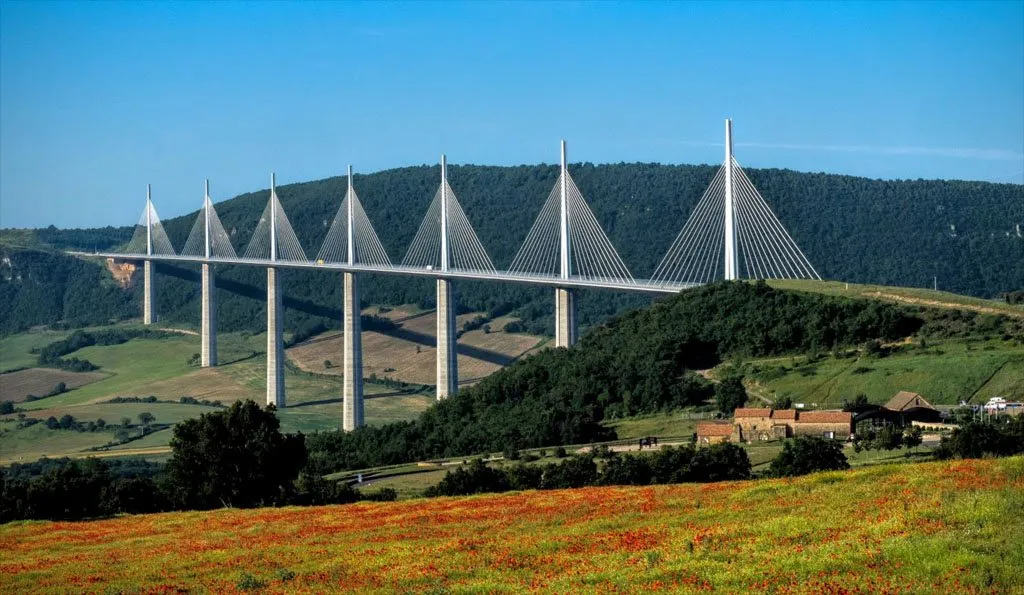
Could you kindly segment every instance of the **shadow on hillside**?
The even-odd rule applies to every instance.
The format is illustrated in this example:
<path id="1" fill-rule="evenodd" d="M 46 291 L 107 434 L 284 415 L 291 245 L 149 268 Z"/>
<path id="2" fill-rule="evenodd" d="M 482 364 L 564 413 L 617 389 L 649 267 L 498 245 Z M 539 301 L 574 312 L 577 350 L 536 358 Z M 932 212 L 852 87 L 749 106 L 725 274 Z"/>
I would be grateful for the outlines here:
<path id="1" fill-rule="evenodd" d="M 343 316 L 340 308 L 331 308 L 308 301 L 285 296 L 282 301 L 285 308 L 299 311 L 312 315 L 338 320 Z M 482 348 L 457 343 L 457 354 L 505 367 L 518 358 Z M 436 337 L 427 334 L 397 327 L 393 328 L 369 328 L 364 323 L 364 330 L 372 330 L 387 336 L 429 347 L 436 347 Z M 265 288 L 227 279 L 218 279 L 217 284 L 218 289 L 255 300 L 266 300 Z M 199 284 L 201 281 L 199 272 L 161 262 L 158 269 L 160 273 Z M 315 337 L 300 344 L 308 344 L 328 340 L 333 337 Z M 428 312 L 407 316 L 405 320 L 431 314 Z"/>
<path id="2" fill-rule="evenodd" d="M 313 406 L 319 405 L 338 404 L 343 404 L 343 397 L 322 399 L 293 404 L 288 404 L 286 408 L 290 409 Z M 364 394 L 364 401 L 382 398 L 401 396 L 412 396 L 418 394 L 417 391 L 393 391 L 384 393 Z"/>

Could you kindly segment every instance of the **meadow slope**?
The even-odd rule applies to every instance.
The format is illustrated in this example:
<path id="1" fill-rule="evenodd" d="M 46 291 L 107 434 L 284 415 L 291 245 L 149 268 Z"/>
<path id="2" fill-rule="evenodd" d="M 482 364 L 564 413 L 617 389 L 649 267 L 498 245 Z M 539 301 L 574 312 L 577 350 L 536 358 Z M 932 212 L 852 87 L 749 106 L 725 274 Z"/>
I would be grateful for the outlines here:
<path id="1" fill-rule="evenodd" d="M 1024 457 L 1006 459 L 881 466 L 845 472 L 824 473 L 796 479 L 647 487 L 614 487 L 321 507 L 173 513 L 75 523 L 21 522 L 0 526 L 0 591 L 7 593 L 80 591 L 221 592 L 260 588 L 270 592 L 352 591 L 387 592 L 516 592 L 533 589 L 555 592 L 642 592 L 905 593 L 1024 593 Z"/>

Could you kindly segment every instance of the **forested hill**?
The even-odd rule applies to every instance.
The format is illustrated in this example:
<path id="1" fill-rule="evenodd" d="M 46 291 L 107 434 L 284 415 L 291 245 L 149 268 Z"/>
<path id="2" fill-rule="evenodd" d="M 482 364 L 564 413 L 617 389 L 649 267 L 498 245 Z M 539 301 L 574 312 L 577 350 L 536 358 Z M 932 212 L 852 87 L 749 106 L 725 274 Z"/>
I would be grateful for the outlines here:
<path id="1" fill-rule="evenodd" d="M 1024 185 L 958 181 L 886 181 L 835 175 L 752 169 L 746 172 L 823 278 L 904 286 L 930 286 L 934 276 L 944 290 L 985 297 L 1024 287 Z M 594 165 L 574 164 L 569 169 L 593 211 L 637 279 L 649 276 L 686 220 L 716 171 L 712 166 L 637 164 Z M 557 166 L 449 166 L 449 181 L 497 268 L 509 265 L 557 178 Z M 393 262 L 401 260 L 439 183 L 439 167 L 419 166 L 354 176 L 355 187 Z M 315 257 L 344 194 L 346 178 L 335 178 L 279 187 L 278 193 L 309 258 Z M 549 293 L 515 286 L 459 283 L 460 301 L 465 308 L 503 311 L 517 307 L 537 331 L 550 323 Z M 306 324 L 319 314 L 332 316 L 340 301 L 339 280 L 333 275 L 285 272 L 285 291 L 297 307 L 289 311 L 290 324 Z M 222 323 L 227 328 L 251 324 L 261 311 L 262 271 L 235 268 L 218 273 L 237 288 L 222 297 Z M 193 320 L 198 307 L 194 272 L 186 267 L 160 267 L 168 276 L 158 304 L 164 319 Z M 267 200 L 266 189 L 216 204 L 238 252 L 243 252 Z M 58 248 L 106 249 L 127 240 L 131 229 L 61 230 L 50 228 L 35 232 L 39 242 Z M 366 279 L 363 298 L 367 302 L 433 302 L 433 290 L 429 282 L 383 277 Z M 580 302 L 584 324 L 645 300 L 634 296 L 584 294 Z M 164 222 L 174 246 L 181 248 L 197 215 L 193 213 Z M 1 283 L 18 283 L 17 274 L 7 273 Z M 7 288 L 2 294 L 18 299 L 16 288 Z M 18 269 L 19 259 L 15 253 L 13 269 Z"/>

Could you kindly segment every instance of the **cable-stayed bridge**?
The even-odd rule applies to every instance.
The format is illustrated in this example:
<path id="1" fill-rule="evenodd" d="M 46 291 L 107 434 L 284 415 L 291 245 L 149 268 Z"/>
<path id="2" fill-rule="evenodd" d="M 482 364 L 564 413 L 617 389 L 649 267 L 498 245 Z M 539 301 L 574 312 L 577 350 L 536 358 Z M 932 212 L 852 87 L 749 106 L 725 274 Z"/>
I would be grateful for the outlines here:
<path id="1" fill-rule="evenodd" d="M 267 402 L 285 407 L 282 297 L 277 272 L 280 268 L 325 270 L 343 273 L 344 361 L 343 427 L 347 431 L 364 424 L 358 274 L 392 274 L 435 278 L 437 283 L 437 398 L 442 399 L 457 391 L 457 373 L 454 280 L 487 280 L 547 286 L 555 288 L 556 346 L 567 347 L 576 342 L 575 290 L 587 288 L 669 294 L 719 279 L 821 278 L 732 155 L 732 120 L 726 120 L 725 160 L 650 279 L 636 280 L 599 224 L 568 170 L 564 140 L 561 145 L 561 166 L 558 178 L 507 271 L 497 270 L 448 181 L 446 159 L 442 155 L 440 184 L 419 228 L 401 261 L 395 264 L 380 241 L 353 186 L 350 166 L 345 197 L 315 258 L 308 257 L 279 200 L 272 174 L 269 200 L 241 257 L 221 222 L 206 187 L 202 208 L 180 253 L 176 252 L 157 214 L 148 189 L 145 207 L 130 241 L 119 252 L 74 254 L 144 261 L 144 323 L 150 324 L 156 320 L 153 261 L 198 263 L 202 265 L 202 366 L 217 365 L 214 265 L 253 266 L 267 268 Z"/>

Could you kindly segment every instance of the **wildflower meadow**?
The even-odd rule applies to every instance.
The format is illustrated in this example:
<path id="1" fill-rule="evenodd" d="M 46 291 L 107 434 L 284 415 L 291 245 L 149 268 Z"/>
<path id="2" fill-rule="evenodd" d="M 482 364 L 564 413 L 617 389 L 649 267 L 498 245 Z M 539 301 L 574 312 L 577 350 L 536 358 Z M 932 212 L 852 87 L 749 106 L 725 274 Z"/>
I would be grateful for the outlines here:
<path id="1" fill-rule="evenodd" d="M 285 593 L 353 591 L 362 592 L 576 592 L 955 593 L 1024 593 L 1024 457 L 871 467 L 790 479 L 641 487 L 607 487 L 319 507 L 188 512 L 132 516 L 85 522 L 14 522 L 0 527 L 0 593 L 58 592 L 133 593 L 259 591 Z"/>

